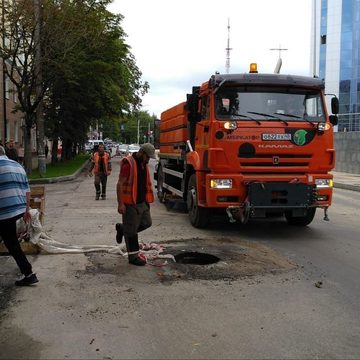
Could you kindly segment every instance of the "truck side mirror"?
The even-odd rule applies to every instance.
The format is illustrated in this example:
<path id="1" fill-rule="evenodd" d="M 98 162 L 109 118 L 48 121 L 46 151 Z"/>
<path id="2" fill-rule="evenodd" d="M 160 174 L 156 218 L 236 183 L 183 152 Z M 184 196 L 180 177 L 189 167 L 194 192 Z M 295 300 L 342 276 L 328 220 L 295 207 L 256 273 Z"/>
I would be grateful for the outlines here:
<path id="1" fill-rule="evenodd" d="M 338 124 L 338 117 L 335 115 L 330 115 L 329 118 L 331 124 L 335 126 L 336 125 Z"/>
<path id="2" fill-rule="evenodd" d="M 337 114 L 339 113 L 339 101 L 337 97 L 333 97 L 331 100 L 331 109 L 332 113 L 336 115 Z"/>
<path id="3" fill-rule="evenodd" d="M 198 110 L 199 102 L 199 98 L 197 94 L 187 94 L 186 108 L 189 112 L 189 120 L 196 121 L 200 121 L 200 115 Z"/>
<path id="4" fill-rule="evenodd" d="M 186 109 L 191 113 L 192 113 L 196 112 L 197 108 L 196 99 L 197 98 L 195 94 L 187 94 Z"/>

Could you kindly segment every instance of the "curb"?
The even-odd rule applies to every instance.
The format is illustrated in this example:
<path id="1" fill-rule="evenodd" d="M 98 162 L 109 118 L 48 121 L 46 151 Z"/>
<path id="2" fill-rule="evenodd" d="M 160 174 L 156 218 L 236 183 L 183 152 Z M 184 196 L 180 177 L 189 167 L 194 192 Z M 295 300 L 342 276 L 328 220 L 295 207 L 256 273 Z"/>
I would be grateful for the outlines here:
<path id="1" fill-rule="evenodd" d="M 85 168 L 87 167 L 90 161 L 88 160 L 72 175 L 65 176 L 50 178 L 45 178 L 29 180 L 29 184 L 46 184 L 60 182 L 70 181 L 76 179 L 84 169 Z"/>
<path id="2" fill-rule="evenodd" d="M 346 184 L 342 183 L 334 182 L 334 187 L 337 188 L 348 190 L 350 190 L 360 192 L 360 186 L 356 185 Z"/>

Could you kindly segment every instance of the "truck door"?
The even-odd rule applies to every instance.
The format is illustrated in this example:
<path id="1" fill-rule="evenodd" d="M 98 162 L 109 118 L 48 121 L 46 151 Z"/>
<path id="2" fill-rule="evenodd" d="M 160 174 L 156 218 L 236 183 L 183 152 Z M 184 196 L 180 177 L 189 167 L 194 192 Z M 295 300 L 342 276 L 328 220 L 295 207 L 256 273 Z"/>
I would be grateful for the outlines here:
<path id="1" fill-rule="evenodd" d="M 201 120 L 197 127 L 197 137 L 200 141 L 198 142 L 202 147 L 206 151 L 209 145 L 210 128 L 209 124 L 210 112 L 210 105 L 209 107 L 210 100 L 208 96 L 203 96 L 201 99 Z"/>

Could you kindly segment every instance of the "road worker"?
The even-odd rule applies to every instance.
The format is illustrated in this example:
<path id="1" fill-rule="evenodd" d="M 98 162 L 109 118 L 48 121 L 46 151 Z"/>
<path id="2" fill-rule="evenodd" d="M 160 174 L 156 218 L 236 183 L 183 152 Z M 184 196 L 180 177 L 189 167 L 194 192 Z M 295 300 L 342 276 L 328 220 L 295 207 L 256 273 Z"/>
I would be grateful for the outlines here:
<path id="1" fill-rule="evenodd" d="M 117 184 L 118 213 L 122 215 L 123 223 L 116 224 L 116 228 L 117 234 L 116 239 L 118 243 L 121 243 L 123 235 L 124 236 L 128 253 L 128 259 L 130 264 L 141 266 L 146 264 L 146 260 L 139 252 L 138 233 L 146 229 L 152 225 L 152 221 L 150 213 L 150 205 L 154 200 L 154 198 L 148 163 L 151 158 L 155 158 L 155 148 L 151 143 L 146 143 L 141 146 L 139 151 L 122 159 L 119 177 Z"/>

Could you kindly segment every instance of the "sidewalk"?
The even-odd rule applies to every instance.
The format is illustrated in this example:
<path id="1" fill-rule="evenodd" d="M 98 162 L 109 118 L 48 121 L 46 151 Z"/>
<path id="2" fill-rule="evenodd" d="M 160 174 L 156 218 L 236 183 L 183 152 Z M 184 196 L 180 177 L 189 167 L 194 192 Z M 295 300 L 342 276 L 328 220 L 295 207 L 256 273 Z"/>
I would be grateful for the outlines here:
<path id="1" fill-rule="evenodd" d="M 360 174 L 352 174 L 341 172 L 332 171 L 331 173 L 333 174 L 334 178 L 334 187 L 349 190 L 356 191 L 360 191 Z"/>

